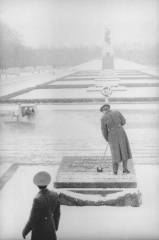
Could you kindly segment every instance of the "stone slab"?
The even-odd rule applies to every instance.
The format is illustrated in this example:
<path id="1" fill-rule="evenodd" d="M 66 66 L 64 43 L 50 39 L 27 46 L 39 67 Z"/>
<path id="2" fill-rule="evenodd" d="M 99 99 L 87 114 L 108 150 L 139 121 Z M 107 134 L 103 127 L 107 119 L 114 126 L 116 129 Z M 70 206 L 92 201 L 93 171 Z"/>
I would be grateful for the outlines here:
<path id="1" fill-rule="evenodd" d="M 110 85 L 114 87 L 118 87 L 120 85 L 117 83 L 111 83 Z M 103 87 L 103 86 L 102 82 L 101 84 L 96 84 L 95 87 Z"/>
<path id="2" fill-rule="evenodd" d="M 111 76 L 97 76 L 99 77 L 95 78 L 95 80 L 116 80 L 117 81 L 121 79 L 119 77 Z"/>
<path id="3" fill-rule="evenodd" d="M 112 169 L 112 162 L 111 157 L 107 157 L 104 159 L 100 156 L 87 157 L 77 156 L 66 156 L 68 157 L 63 157 L 62 161 L 58 170 L 54 184 L 54 188 L 136 188 L 137 186 L 136 178 L 132 160 L 128 160 L 128 167 L 131 172 L 130 174 L 122 174 L 122 167 L 120 163 L 119 166 L 118 175 L 114 175 Z M 103 172 L 97 172 L 97 167 L 100 166 L 103 168 Z"/>
<path id="4" fill-rule="evenodd" d="M 67 77 L 65 78 L 66 80 L 73 79 L 81 79 L 79 80 L 86 79 L 90 79 L 98 77 L 96 75 L 88 76 L 78 76 L 74 75 L 74 76 Z"/>
<path id="5" fill-rule="evenodd" d="M 136 71 L 130 72 L 124 71 L 120 71 L 115 73 L 119 76 L 122 75 L 129 75 L 132 76 L 130 75 L 136 76 L 137 75 L 141 75 L 144 73 L 138 72 L 134 72 Z"/>
<path id="6" fill-rule="evenodd" d="M 121 82 L 123 84 L 134 84 L 132 83 L 139 84 L 146 84 L 144 83 L 149 84 L 147 83 L 151 84 L 155 83 L 159 83 L 159 79 L 155 79 L 151 78 L 152 79 L 133 79 L 133 81 L 130 79 L 122 79 Z"/>
<path id="7" fill-rule="evenodd" d="M 117 76 L 118 74 L 117 73 L 113 71 L 110 71 L 106 70 L 108 71 L 103 71 L 99 72 L 98 76 Z"/>
<path id="8" fill-rule="evenodd" d="M 120 78 L 125 79 L 136 79 L 134 78 L 143 79 L 147 79 L 145 78 L 149 79 L 152 77 L 148 75 L 145 75 L 141 74 L 143 75 L 119 75 Z"/>
<path id="9" fill-rule="evenodd" d="M 94 84 L 94 80 L 87 80 L 89 81 L 85 80 L 73 81 L 69 81 L 63 80 L 65 81 L 59 80 L 61 81 L 57 81 L 53 83 L 49 84 L 50 85 L 79 85 L 79 84 L 83 85 L 86 84 L 84 85 L 90 84 Z"/>
<path id="10" fill-rule="evenodd" d="M 118 86 L 111 86 L 110 84 L 112 91 L 127 91 L 127 88 L 123 86 L 124 87 Z M 86 90 L 89 91 L 101 91 L 102 89 L 102 87 L 90 87 Z"/>
<path id="11" fill-rule="evenodd" d="M 115 82 L 119 82 L 120 80 L 120 78 L 97 78 L 93 81 L 98 82 L 108 82 L 106 81 Z"/>
<path id="12" fill-rule="evenodd" d="M 94 75 L 98 76 L 99 72 L 94 73 L 93 71 L 90 71 L 90 73 L 84 72 L 86 73 L 81 72 L 73 74 L 75 75 L 73 76 L 79 76 L 77 77 L 82 76 L 93 76 L 91 75 L 96 76 Z"/>

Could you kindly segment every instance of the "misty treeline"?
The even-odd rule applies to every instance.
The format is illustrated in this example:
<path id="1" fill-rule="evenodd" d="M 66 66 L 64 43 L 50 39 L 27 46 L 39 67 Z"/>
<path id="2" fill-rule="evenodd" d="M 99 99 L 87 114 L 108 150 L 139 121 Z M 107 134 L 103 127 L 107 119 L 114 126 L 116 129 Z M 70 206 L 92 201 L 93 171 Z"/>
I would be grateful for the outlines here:
<path id="1" fill-rule="evenodd" d="M 122 43 L 124 44 L 116 45 L 114 46 L 115 56 L 123 59 L 126 60 L 141 64 L 146 65 L 159 65 L 159 44 L 146 44 L 132 43 L 130 44 L 126 43 Z"/>
<path id="2" fill-rule="evenodd" d="M 70 47 L 72 48 L 66 47 L 59 47 L 61 48 L 43 46 L 35 49 L 36 48 L 29 47 L 24 45 L 21 37 L 18 32 L 9 28 L 6 24 L 0 23 L 0 62 L 0 69 L 4 69 L 12 67 L 17 67 L 21 68 L 31 66 L 35 67 L 38 66 L 45 66 L 50 65 L 54 68 L 65 67 L 71 67 L 90 60 L 100 56 L 101 49 L 99 46 L 95 46 L 87 47 L 89 46 Z"/>
<path id="3" fill-rule="evenodd" d="M 38 48 L 34 48 L 26 46 L 23 43 L 22 37 L 19 33 L 12 29 L 7 25 L 1 22 L 0 25 L 0 69 L 5 69 L 13 67 L 18 67 L 22 70 L 24 67 L 33 66 L 31 67 L 41 66 L 45 66 L 50 65 L 54 68 L 67 67 L 72 67 L 77 65 L 94 59 L 101 56 L 102 46 L 96 46 L 98 45 L 90 46 L 66 47 L 49 47 L 43 46 Z M 115 52 L 115 56 L 127 60 L 142 64 L 154 64 L 158 63 L 159 59 L 159 52 L 158 45 L 152 45 L 130 44 L 126 43 L 126 44 L 115 45 L 114 48 Z"/>

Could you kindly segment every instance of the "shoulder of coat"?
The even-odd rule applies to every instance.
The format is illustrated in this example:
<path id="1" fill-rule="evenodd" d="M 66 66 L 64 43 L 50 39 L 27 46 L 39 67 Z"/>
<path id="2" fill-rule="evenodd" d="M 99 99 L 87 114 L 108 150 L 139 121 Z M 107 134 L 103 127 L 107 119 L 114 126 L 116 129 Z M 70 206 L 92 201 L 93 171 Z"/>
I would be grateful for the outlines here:
<path id="1" fill-rule="evenodd" d="M 43 198 L 43 195 L 48 194 L 49 190 L 47 189 L 43 189 L 45 190 L 40 190 L 34 199 L 38 199 Z"/>
<path id="2" fill-rule="evenodd" d="M 41 200 L 41 195 L 39 193 L 35 196 L 34 200 L 35 201 L 33 202 L 38 204 Z"/>
<path id="3" fill-rule="evenodd" d="M 54 196 L 58 198 L 59 194 L 56 192 L 52 190 L 53 191 L 50 191 Z"/>
<path id="4" fill-rule="evenodd" d="M 103 122 L 106 118 L 104 114 L 101 118 L 101 122 Z"/>
<path id="5" fill-rule="evenodd" d="M 118 113 L 121 113 L 117 110 L 113 110 L 112 113 L 120 114 Z"/>
<path id="6" fill-rule="evenodd" d="M 107 118 L 108 114 L 103 114 L 103 117 L 102 115 L 101 120 Z"/>
<path id="7" fill-rule="evenodd" d="M 109 118 L 109 113 L 111 113 L 111 111 L 108 112 L 101 117 L 101 121 L 106 119 Z"/>

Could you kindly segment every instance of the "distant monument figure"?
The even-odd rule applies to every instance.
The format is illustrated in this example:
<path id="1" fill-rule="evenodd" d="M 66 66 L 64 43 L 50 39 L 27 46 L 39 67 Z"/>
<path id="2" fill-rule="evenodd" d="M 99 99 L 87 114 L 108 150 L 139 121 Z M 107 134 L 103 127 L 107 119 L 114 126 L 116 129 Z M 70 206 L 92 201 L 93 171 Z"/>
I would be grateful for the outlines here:
<path id="1" fill-rule="evenodd" d="M 110 38 L 110 31 L 107 27 L 105 30 L 105 43 L 110 44 L 111 43 Z"/>
<path id="2" fill-rule="evenodd" d="M 114 51 L 111 45 L 110 35 L 110 31 L 107 27 L 105 30 L 105 36 L 104 41 L 105 39 L 105 43 L 102 53 L 102 67 L 103 71 L 105 69 L 114 69 Z"/>

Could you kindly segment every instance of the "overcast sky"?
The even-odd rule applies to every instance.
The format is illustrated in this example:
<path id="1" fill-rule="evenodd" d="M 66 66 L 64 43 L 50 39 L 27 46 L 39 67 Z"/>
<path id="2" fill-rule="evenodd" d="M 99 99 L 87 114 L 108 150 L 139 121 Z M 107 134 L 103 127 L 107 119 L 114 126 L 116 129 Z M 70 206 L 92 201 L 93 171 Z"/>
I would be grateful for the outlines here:
<path id="1" fill-rule="evenodd" d="M 158 42 L 159 28 L 159 0 L 0 0 L 0 10 L 1 20 L 6 23 L 12 28 L 18 31 L 22 34 L 23 38 L 25 44 L 34 47 L 43 45 L 60 47 L 58 46 L 72 46 L 96 44 L 100 45 L 104 44 L 104 28 L 108 26 L 111 31 L 111 40 L 113 44 L 128 42 L 153 43 Z"/>

